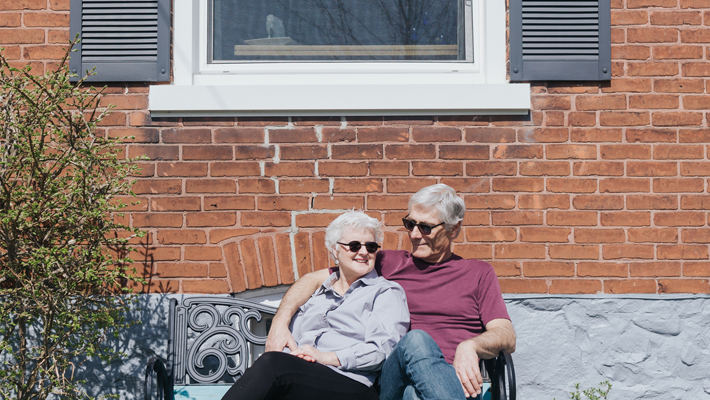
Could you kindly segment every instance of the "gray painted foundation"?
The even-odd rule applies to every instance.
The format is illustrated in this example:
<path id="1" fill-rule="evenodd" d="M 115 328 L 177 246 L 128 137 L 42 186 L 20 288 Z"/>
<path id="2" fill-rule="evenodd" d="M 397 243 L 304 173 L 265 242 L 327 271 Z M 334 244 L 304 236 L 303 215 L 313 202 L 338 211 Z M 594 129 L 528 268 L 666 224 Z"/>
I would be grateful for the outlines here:
<path id="1" fill-rule="evenodd" d="M 517 350 L 514 355 L 519 400 L 561 400 L 569 398 L 569 393 L 578 381 L 584 389 L 607 379 L 613 384 L 609 399 L 697 399 L 710 398 L 710 296 L 534 296 L 506 295 L 506 302 L 517 333 Z M 147 360 L 156 355 L 165 357 L 167 353 L 167 324 L 168 302 L 171 297 L 183 298 L 183 295 L 142 295 L 140 299 L 140 311 L 135 311 L 132 316 L 138 323 L 114 344 L 129 355 L 126 361 L 112 365 L 88 364 L 82 366 L 81 373 L 93 395 L 116 393 L 123 399 L 143 399 L 143 379 Z M 252 300 L 272 302 L 277 301 L 284 289 L 252 293 Z"/>

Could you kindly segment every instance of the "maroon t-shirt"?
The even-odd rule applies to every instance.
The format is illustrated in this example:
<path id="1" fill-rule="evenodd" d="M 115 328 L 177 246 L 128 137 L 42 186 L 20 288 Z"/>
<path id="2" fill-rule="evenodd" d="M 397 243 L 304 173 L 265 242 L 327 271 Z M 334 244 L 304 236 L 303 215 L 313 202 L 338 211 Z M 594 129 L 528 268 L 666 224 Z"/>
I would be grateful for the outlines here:
<path id="1" fill-rule="evenodd" d="M 485 329 L 487 323 L 495 319 L 510 319 L 501 292 L 499 282 L 492 266 L 480 260 L 464 259 L 454 254 L 449 260 L 436 264 L 430 264 L 418 259 L 414 259 L 408 251 L 379 251 L 375 268 L 383 276 L 400 284 L 405 290 L 411 318 L 411 329 L 420 329 L 430 334 L 442 350 L 447 362 L 453 363 L 456 349 L 459 343 L 481 334 Z"/>

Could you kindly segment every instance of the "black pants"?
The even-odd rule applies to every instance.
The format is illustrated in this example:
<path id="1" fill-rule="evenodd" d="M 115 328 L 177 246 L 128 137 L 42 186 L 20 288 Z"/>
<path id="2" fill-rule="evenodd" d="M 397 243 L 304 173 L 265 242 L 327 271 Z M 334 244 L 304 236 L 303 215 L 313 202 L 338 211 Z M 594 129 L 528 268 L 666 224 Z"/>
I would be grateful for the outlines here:
<path id="1" fill-rule="evenodd" d="M 327 399 L 348 400 L 378 400 L 379 396 L 374 386 L 369 387 L 334 371 L 328 367 L 318 363 L 312 363 L 286 353 L 276 352 L 267 352 L 260 356 L 251 367 L 247 369 L 242 377 L 231 387 L 222 400 L 269 400 L 273 399 L 296 400 L 300 399 L 309 400 Z"/>

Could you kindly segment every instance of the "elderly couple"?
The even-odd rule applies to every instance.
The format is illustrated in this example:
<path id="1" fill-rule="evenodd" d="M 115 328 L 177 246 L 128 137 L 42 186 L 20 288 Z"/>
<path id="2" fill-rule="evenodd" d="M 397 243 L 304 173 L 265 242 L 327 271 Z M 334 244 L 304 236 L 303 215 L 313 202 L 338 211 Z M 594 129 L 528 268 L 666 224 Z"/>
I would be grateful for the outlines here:
<path id="1" fill-rule="evenodd" d="M 379 252 L 380 222 L 361 212 L 349 211 L 334 220 L 326 230 L 326 245 L 336 261 L 336 268 L 313 272 L 299 279 L 286 294 L 273 321 L 267 343 L 267 350 L 226 393 L 223 400 L 262 399 L 454 399 L 475 398 L 480 395 L 482 379 L 479 369 L 479 358 L 493 358 L 503 349 L 514 352 L 516 339 L 493 268 L 485 262 L 464 259 L 452 253 L 452 243 L 459 233 L 466 206 L 450 186 L 438 184 L 422 189 L 410 198 L 408 214 L 402 221 L 412 243 L 412 252 L 384 250 Z M 379 392 L 375 381 L 379 374 Z"/>

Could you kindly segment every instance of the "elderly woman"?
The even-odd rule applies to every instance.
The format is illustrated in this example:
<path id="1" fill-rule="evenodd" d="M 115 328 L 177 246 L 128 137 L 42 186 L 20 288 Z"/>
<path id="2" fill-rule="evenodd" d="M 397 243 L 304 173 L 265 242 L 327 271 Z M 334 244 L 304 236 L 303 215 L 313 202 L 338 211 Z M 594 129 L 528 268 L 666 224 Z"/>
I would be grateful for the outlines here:
<path id="1" fill-rule="evenodd" d="M 373 384 L 385 359 L 409 328 L 409 314 L 403 289 L 397 284 L 379 276 L 374 270 L 375 259 L 379 246 L 376 241 L 380 233 L 380 222 L 360 211 L 350 211 L 339 216 L 326 229 L 326 246 L 339 266 L 293 317 L 289 328 L 298 347 L 281 352 L 268 352 L 263 354 L 226 393 L 222 400 L 281 399 L 315 399 L 324 398 L 366 400 L 378 400 L 378 394 Z"/>

